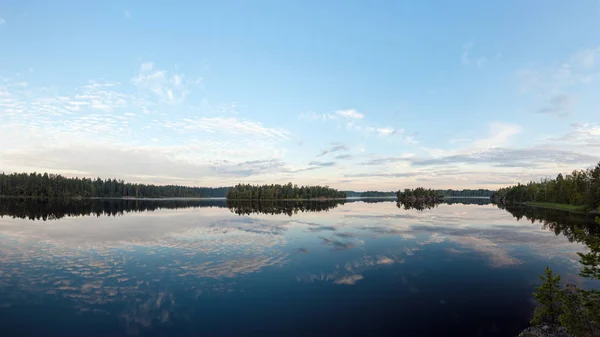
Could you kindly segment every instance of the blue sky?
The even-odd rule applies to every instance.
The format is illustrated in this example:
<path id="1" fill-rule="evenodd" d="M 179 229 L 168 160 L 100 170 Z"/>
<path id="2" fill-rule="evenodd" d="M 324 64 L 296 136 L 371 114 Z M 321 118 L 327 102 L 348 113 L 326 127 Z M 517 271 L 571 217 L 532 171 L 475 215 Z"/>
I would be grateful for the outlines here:
<path id="1" fill-rule="evenodd" d="M 493 188 L 590 166 L 600 161 L 600 2 L 596 0 L 570 2 L 555 0 L 509 1 L 169 1 L 8 1 L 0 3 L 0 169 L 7 171 L 44 171 L 83 176 L 116 177 L 135 182 L 212 186 L 248 183 L 294 182 L 300 184 L 327 184 L 336 188 L 394 190 L 407 187 Z"/>

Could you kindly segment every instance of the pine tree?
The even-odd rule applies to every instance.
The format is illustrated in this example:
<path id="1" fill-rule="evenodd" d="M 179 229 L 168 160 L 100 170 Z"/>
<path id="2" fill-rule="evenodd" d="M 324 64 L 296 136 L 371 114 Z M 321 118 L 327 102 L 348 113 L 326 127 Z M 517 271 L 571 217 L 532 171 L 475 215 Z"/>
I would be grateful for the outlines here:
<path id="1" fill-rule="evenodd" d="M 531 325 L 548 324 L 554 325 L 559 323 L 559 317 L 561 313 L 561 305 L 560 301 L 561 297 L 560 283 L 561 275 L 553 276 L 552 274 L 552 270 L 546 265 L 545 275 L 539 275 L 542 282 L 541 286 L 536 287 L 536 291 L 533 295 L 540 304 L 535 310 L 533 319 L 531 321 Z"/>

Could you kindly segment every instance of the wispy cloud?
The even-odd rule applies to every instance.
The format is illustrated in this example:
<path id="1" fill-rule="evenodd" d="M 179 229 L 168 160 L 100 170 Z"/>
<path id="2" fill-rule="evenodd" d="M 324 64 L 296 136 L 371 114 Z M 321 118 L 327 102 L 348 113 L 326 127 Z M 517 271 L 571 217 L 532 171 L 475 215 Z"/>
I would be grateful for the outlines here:
<path id="1" fill-rule="evenodd" d="M 540 107 L 534 111 L 539 113 L 550 114 L 563 117 L 571 114 L 575 103 L 575 96 L 568 92 L 575 92 L 593 84 L 600 76 L 600 47 L 595 47 L 581 50 L 574 53 L 572 55 L 556 64 L 546 65 L 538 65 L 520 69 L 517 73 L 518 85 L 521 93 L 530 94 L 535 101 Z"/>
<path id="2" fill-rule="evenodd" d="M 335 112 L 336 115 L 341 116 L 345 118 L 354 119 L 362 119 L 364 116 L 364 114 L 358 112 L 357 110 L 353 109 L 348 109 L 346 110 L 339 110 Z"/>
<path id="3" fill-rule="evenodd" d="M 313 113 L 302 113 L 300 116 L 301 119 L 316 120 L 328 121 L 333 120 L 353 120 L 362 119 L 365 115 L 354 109 L 347 109 L 345 110 L 338 110 L 332 113 L 322 113 L 320 114 L 312 112 Z"/>
<path id="4" fill-rule="evenodd" d="M 312 161 L 308 163 L 309 165 L 319 167 L 328 167 L 333 166 L 337 163 L 333 161 L 329 162 Z"/>
<path id="5" fill-rule="evenodd" d="M 594 48 L 590 48 L 581 50 L 572 55 L 570 59 L 573 64 L 579 67 L 586 68 L 591 68 L 597 65 L 600 60 L 600 46 Z"/>
<path id="6" fill-rule="evenodd" d="M 278 128 L 269 128 L 264 126 L 259 122 L 244 120 L 239 119 L 235 117 L 203 117 L 205 118 L 191 119 L 187 118 L 175 121 L 165 121 L 164 126 L 177 131 L 201 131 L 209 133 L 225 133 L 235 135 L 252 135 L 271 138 L 289 139 L 290 132 L 284 129 Z"/>
<path id="7" fill-rule="evenodd" d="M 186 97 L 189 92 L 189 87 L 188 83 L 184 82 L 182 74 L 169 74 L 169 72 L 165 70 L 158 70 L 152 62 L 146 62 L 141 65 L 139 71 L 131 80 L 134 85 L 137 86 L 141 94 L 148 92 L 155 95 L 163 102 L 171 104 L 179 103 L 185 100 Z"/>
<path id="8" fill-rule="evenodd" d="M 568 94 L 560 93 L 555 95 L 548 100 L 546 105 L 537 111 L 538 113 L 547 114 L 552 114 L 560 116 L 566 116 L 571 114 L 574 102 L 573 96 Z"/>
<path id="9" fill-rule="evenodd" d="M 321 151 L 321 152 L 317 157 L 323 156 L 327 154 L 343 151 L 348 151 L 348 149 L 345 145 L 337 143 L 333 143 L 331 147 L 327 149 Z"/>
<path id="10" fill-rule="evenodd" d="M 483 68 L 487 63 L 488 59 L 484 56 L 473 57 L 472 52 L 474 48 L 474 43 L 465 43 L 462 48 L 462 51 L 460 59 L 462 64 L 465 66 L 474 65 L 478 68 Z"/>

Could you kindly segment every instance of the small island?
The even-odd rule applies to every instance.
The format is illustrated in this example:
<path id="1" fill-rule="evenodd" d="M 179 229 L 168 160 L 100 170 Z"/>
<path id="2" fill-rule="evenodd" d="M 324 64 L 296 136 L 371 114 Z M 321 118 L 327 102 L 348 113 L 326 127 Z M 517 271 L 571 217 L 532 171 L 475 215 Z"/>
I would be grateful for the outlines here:
<path id="1" fill-rule="evenodd" d="M 274 184 L 268 185 L 259 185 L 239 184 L 229 189 L 226 195 L 227 200 L 321 200 L 346 199 L 346 193 L 326 186 L 303 186 L 293 185 L 291 182 L 285 185 Z"/>

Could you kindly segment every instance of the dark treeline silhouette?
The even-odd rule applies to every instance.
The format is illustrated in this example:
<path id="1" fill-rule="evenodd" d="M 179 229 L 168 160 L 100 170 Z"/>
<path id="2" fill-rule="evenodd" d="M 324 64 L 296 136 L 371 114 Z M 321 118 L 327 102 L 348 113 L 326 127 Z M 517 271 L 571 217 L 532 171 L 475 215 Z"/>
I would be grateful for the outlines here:
<path id="1" fill-rule="evenodd" d="M 461 197 L 459 198 L 466 197 L 464 198 L 473 197 L 491 197 L 494 193 L 494 191 L 485 189 L 478 189 L 474 190 L 470 189 L 457 190 L 447 189 L 445 190 L 437 190 L 438 194 L 445 197 Z"/>
<path id="2" fill-rule="evenodd" d="M 441 199 L 441 195 L 435 190 L 430 189 L 426 189 L 422 187 L 419 187 L 414 189 L 410 189 L 398 190 L 397 195 L 398 201 L 402 203 L 429 203 L 434 202 Z"/>
<path id="3" fill-rule="evenodd" d="M 396 192 L 392 191 L 387 192 L 377 191 L 366 191 L 360 193 L 360 197 L 395 197 L 397 196 Z"/>
<path id="4" fill-rule="evenodd" d="M 227 199 L 227 206 L 231 211 L 231 212 L 239 215 L 262 214 L 284 214 L 291 216 L 300 212 L 318 212 L 327 211 L 336 207 L 341 204 L 343 205 L 346 201 L 340 200 L 312 201 L 292 200 L 233 200 Z"/>
<path id="5" fill-rule="evenodd" d="M 332 199 L 346 199 L 346 193 L 326 186 L 299 186 L 289 183 L 285 185 L 261 185 L 259 186 L 243 184 L 239 184 L 229 189 L 226 195 L 227 199 L 232 200 L 257 200 L 296 199 L 317 199 L 321 198 Z"/>
<path id="6" fill-rule="evenodd" d="M 343 191 L 346 195 L 347 198 L 356 198 L 361 197 L 361 193 L 363 192 L 349 191 Z"/>
<path id="7" fill-rule="evenodd" d="M 472 197 L 487 198 L 491 197 L 494 193 L 494 191 L 483 189 L 472 190 L 470 189 L 456 190 L 448 189 L 444 190 L 426 189 L 422 187 L 420 187 L 413 189 L 409 189 L 399 190 L 397 193 L 398 200 L 403 203 L 410 202 L 433 202 L 445 197 L 454 198 L 468 198 Z"/>
<path id="8" fill-rule="evenodd" d="M 530 182 L 526 184 L 520 184 L 500 189 L 493 195 L 494 201 L 505 203 L 536 202 L 541 202 L 584 206 L 589 209 L 595 209 L 599 207 L 600 203 L 600 163 L 598 163 L 595 168 L 584 170 L 576 170 L 565 176 L 559 173 L 555 179 L 544 179 L 539 182 Z"/>
<path id="9" fill-rule="evenodd" d="M 382 197 L 381 198 L 377 197 L 370 197 L 372 198 L 358 199 L 347 199 L 346 202 L 349 203 L 357 202 L 370 203 L 379 203 L 396 202 L 396 197 L 392 198 Z"/>
<path id="10" fill-rule="evenodd" d="M 551 270 L 546 266 L 545 275 L 541 276 L 542 284 L 536 288 L 534 295 L 539 304 L 531 321 L 531 325 L 559 325 L 568 332 L 570 336 L 600 336 L 600 289 L 583 289 L 572 285 L 568 285 L 561 289 L 560 284 L 560 275 L 553 275 Z M 570 213 L 566 211 L 513 205 L 498 204 L 498 207 L 506 210 L 519 220 L 524 218 L 533 223 L 539 222 L 543 228 L 552 231 L 557 235 L 563 235 L 571 242 L 577 242 L 585 244 L 590 251 L 579 253 L 581 267 L 580 276 L 587 279 L 600 281 L 600 217 Z"/>
<path id="11" fill-rule="evenodd" d="M 127 183 L 121 180 L 113 179 L 68 178 L 60 175 L 44 173 L 18 173 L 8 174 L 0 173 L 0 195 L 9 196 L 53 198 L 58 197 L 113 197 L 162 198 L 193 197 L 199 198 L 212 197 L 225 197 L 228 187 L 213 188 L 199 187 L 190 187 L 174 185 L 167 185 L 163 186 Z"/>
<path id="12" fill-rule="evenodd" d="M 153 211 L 161 209 L 173 209 L 199 207 L 226 207 L 225 200 L 179 200 L 175 199 L 163 200 L 92 199 L 54 199 L 46 200 L 39 198 L 0 198 L 0 217 L 8 217 L 35 220 L 51 220 L 60 219 L 66 217 L 89 216 L 116 216 L 131 212 L 140 212 Z"/>

